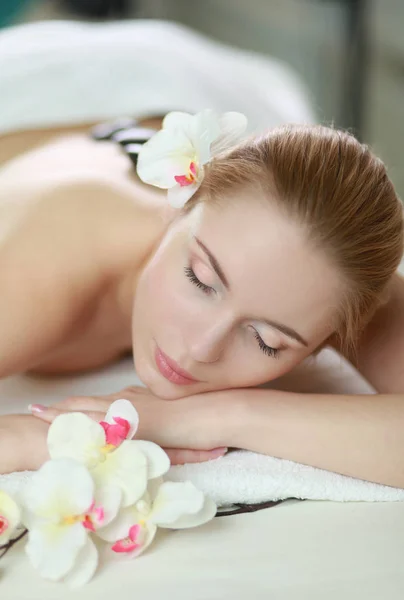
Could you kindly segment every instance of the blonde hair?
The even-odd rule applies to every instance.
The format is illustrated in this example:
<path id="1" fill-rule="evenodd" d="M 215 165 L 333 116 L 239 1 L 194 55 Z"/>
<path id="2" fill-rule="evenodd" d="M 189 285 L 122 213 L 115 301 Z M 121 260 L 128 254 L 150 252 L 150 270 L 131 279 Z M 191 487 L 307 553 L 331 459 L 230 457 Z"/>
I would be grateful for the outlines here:
<path id="1" fill-rule="evenodd" d="M 403 209 L 383 164 L 366 146 L 358 142 L 351 134 L 322 126 L 296 126 L 278 127 L 259 137 L 248 140 L 227 153 L 213 159 L 206 167 L 204 180 L 199 190 L 186 206 L 187 211 L 201 201 L 218 201 L 225 198 L 236 188 L 254 186 L 270 197 L 287 215 L 306 229 L 309 240 L 325 251 L 341 274 L 344 283 L 337 328 L 333 337 L 344 353 L 354 359 L 359 334 L 383 301 L 387 286 L 401 259 L 403 252 Z"/>

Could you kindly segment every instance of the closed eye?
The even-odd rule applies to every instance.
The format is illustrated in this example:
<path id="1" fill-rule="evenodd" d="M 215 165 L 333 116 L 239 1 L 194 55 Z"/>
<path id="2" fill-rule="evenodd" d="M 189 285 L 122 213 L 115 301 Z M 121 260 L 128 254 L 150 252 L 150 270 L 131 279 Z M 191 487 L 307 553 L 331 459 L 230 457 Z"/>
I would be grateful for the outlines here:
<path id="1" fill-rule="evenodd" d="M 187 266 L 184 270 L 187 278 L 197 287 L 202 290 L 203 293 L 210 295 L 217 292 L 212 287 L 207 285 L 200 281 L 191 267 Z M 256 330 L 254 328 L 254 336 L 258 342 L 259 347 L 264 354 L 276 358 L 278 357 L 280 351 L 265 344 L 264 342 Z"/>
<path id="2" fill-rule="evenodd" d="M 184 268 L 185 272 L 185 273 L 188 279 L 197 287 L 202 290 L 205 294 L 209 295 L 215 292 L 214 288 L 211 287 L 205 284 L 198 279 L 195 273 L 192 268 L 189 266 Z"/>
<path id="3" fill-rule="evenodd" d="M 279 355 L 279 349 L 275 349 L 265 344 L 264 342 L 255 329 L 254 331 L 254 336 L 257 340 L 260 348 L 267 356 L 272 356 L 270 357 L 277 358 Z"/>

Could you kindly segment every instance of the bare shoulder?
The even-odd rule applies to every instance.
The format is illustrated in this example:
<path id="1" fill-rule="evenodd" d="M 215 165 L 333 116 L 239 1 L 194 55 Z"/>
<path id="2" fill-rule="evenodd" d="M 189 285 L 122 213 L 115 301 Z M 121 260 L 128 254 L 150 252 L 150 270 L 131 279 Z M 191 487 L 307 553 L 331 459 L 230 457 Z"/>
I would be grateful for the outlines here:
<path id="1" fill-rule="evenodd" d="M 127 182 L 133 181 L 138 182 L 131 162 L 118 144 L 109 141 L 99 142 L 92 140 L 88 135 L 72 132 L 61 135 L 55 135 L 49 139 L 45 134 L 39 137 L 36 145 L 32 145 L 28 136 L 26 149 L 20 143 L 20 152 L 16 154 L 12 152 L 8 160 L 0 164 L 0 191 L 5 191 L 18 189 L 22 193 L 51 183 L 78 182 L 84 179 L 90 179 L 94 181 Z"/>
<path id="2" fill-rule="evenodd" d="M 404 393 L 404 277 L 397 272 L 392 278 L 389 288 L 390 293 L 386 302 L 381 306 L 367 326 L 359 340 L 357 361 L 355 365 L 363 376 L 373 385 L 377 392 L 384 394 L 395 393 Z"/>
<path id="3" fill-rule="evenodd" d="M 116 154 L 110 144 L 99 144 L 104 149 L 97 159 L 91 150 L 100 147 L 82 136 L 69 137 L 28 152 L 6 163 L 0 170 L 0 277 L 8 292 L 8 302 L 12 304 L 14 298 L 20 299 L 18 314 L 23 315 L 27 322 L 39 322 L 34 338 L 42 340 L 47 336 L 50 341 L 39 352 L 50 352 L 52 357 L 59 353 L 58 364 L 52 362 L 52 370 L 76 369 L 94 366 L 110 359 L 120 344 L 120 340 L 114 341 L 115 346 L 102 356 L 90 357 L 88 349 L 94 347 L 94 339 L 100 348 L 109 336 L 104 327 L 109 323 L 114 328 L 114 313 L 104 308 L 109 284 L 128 270 L 134 273 L 165 228 L 164 208 L 160 197 L 144 186 L 130 173 L 127 158 Z M 92 322 L 94 313 L 103 325 L 102 333 Z M 78 350 L 83 350 L 83 358 L 74 363 L 69 356 L 77 356 Z M 36 343 L 35 352 L 39 351 Z"/>
<path id="4" fill-rule="evenodd" d="M 133 239 L 134 228 L 144 232 L 143 219 L 151 225 L 154 218 L 158 226 L 159 212 L 164 210 L 160 195 L 140 182 L 136 176 L 131 162 L 116 144 L 108 142 L 96 142 L 81 134 L 68 134 L 54 139 L 19 155 L 4 164 L 0 169 L 0 243 L 19 234 L 21 227 L 29 224 L 29 231 L 24 228 L 24 233 L 43 235 L 46 228 L 47 238 L 57 237 L 58 244 L 70 244 L 73 239 L 78 243 L 80 235 L 88 237 L 87 245 L 101 233 L 105 247 L 110 239 L 119 232 L 119 239 L 123 238 L 130 224 Z M 36 240 L 42 244 L 45 240 Z"/>
<path id="5" fill-rule="evenodd" d="M 86 294 L 98 292 L 104 282 L 117 276 L 125 269 L 130 268 L 134 270 L 140 265 L 156 238 L 163 232 L 164 219 L 157 207 L 149 203 L 141 186 L 129 185 L 123 180 L 101 177 L 97 174 L 85 173 L 67 180 L 63 178 L 53 178 L 39 183 L 33 182 L 30 191 L 14 189 L 14 193 L 0 201 L 0 273 L 6 269 L 12 273 L 21 272 L 27 278 L 35 278 L 36 285 L 45 280 L 57 289 L 59 296 L 63 291 L 69 299 L 81 300 Z"/>

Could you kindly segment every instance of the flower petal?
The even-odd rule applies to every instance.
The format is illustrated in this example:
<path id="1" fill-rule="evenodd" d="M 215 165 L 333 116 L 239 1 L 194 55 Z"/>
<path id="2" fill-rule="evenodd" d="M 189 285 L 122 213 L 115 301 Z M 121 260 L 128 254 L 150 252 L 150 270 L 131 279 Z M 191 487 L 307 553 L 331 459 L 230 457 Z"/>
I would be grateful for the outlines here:
<path id="1" fill-rule="evenodd" d="M 131 527 L 142 519 L 142 515 L 137 510 L 135 506 L 129 506 L 129 507 L 122 509 L 114 520 L 105 527 L 97 530 L 96 535 L 103 540 L 110 542 L 115 542 L 124 538 L 126 538 Z"/>
<path id="2" fill-rule="evenodd" d="M 127 513 L 123 517 L 119 516 L 120 522 L 118 527 L 113 528 L 114 523 L 110 525 L 110 529 L 107 533 L 107 536 L 104 536 L 104 530 L 100 533 L 100 537 L 112 544 L 110 549 L 112 555 L 123 557 L 134 558 L 143 552 L 151 543 L 155 536 L 158 527 L 153 523 L 149 521 L 142 521 L 139 534 L 135 543 L 131 543 L 131 539 L 130 534 L 134 527 L 139 525 L 141 515 L 137 515 L 135 510 L 126 509 Z"/>
<path id="3" fill-rule="evenodd" d="M 186 186 L 181 186 L 178 184 L 168 189 L 167 196 L 168 201 L 170 205 L 174 208 L 183 208 L 188 201 L 195 193 L 197 191 L 201 184 L 200 182 Z"/>
<path id="4" fill-rule="evenodd" d="M 195 150 L 186 134 L 182 130 L 174 131 L 170 131 L 163 129 L 156 133 L 149 141 L 142 145 L 138 155 L 137 166 L 137 173 L 140 179 L 144 182 L 163 189 L 167 189 L 175 185 L 174 176 L 188 174 L 190 162 L 195 159 Z"/>
<path id="5" fill-rule="evenodd" d="M 204 502 L 204 494 L 199 490 L 190 482 L 164 482 L 160 487 L 157 493 L 150 518 L 156 525 L 160 526 L 160 523 L 168 524 L 178 520 L 182 515 L 195 514 L 202 509 Z"/>
<path id="6" fill-rule="evenodd" d="M 101 486 L 96 490 L 95 495 L 94 506 L 90 514 L 93 523 L 96 529 L 107 526 L 118 514 L 121 504 L 123 494 L 121 488 L 114 486 Z"/>
<path id="7" fill-rule="evenodd" d="M 59 580 L 67 574 L 73 567 L 81 548 L 85 546 L 88 534 L 80 522 L 70 526 L 49 524 L 40 528 L 35 528 L 29 531 L 27 544 L 25 549 L 32 565 L 39 572 L 42 577 L 55 581 Z"/>
<path id="8" fill-rule="evenodd" d="M 157 495 L 159 489 L 164 482 L 164 478 L 163 477 L 160 477 L 149 480 L 147 486 L 147 494 L 148 502 L 153 503 Z"/>
<path id="9" fill-rule="evenodd" d="M 6 544 L 21 521 L 21 512 L 19 507 L 15 501 L 4 491 L 0 490 L 0 545 Z"/>
<path id="10" fill-rule="evenodd" d="M 214 140 L 215 140 L 219 137 L 221 129 L 220 130 L 219 118 L 216 112 L 210 109 L 206 109 L 198 113 L 192 117 L 190 131 L 190 135 L 193 147 L 195 148 L 195 152 L 199 166 L 206 164 L 211 159 L 211 146 Z"/>
<path id="11" fill-rule="evenodd" d="M 153 522 L 147 521 L 142 531 L 142 541 L 139 547 L 136 548 L 128 554 L 128 558 L 135 558 L 144 552 L 153 540 L 157 531 L 157 527 Z"/>
<path id="12" fill-rule="evenodd" d="M 135 434 L 138 428 L 139 422 L 139 417 L 138 413 L 133 405 L 129 400 L 125 399 L 120 399 L 113 402 L 109 408 L 106 414 L 104 421 L 112 425 L 113 425 L 117 422 L 113 419 L 117 417 L 124 419 L 130 424 L 130 429 L 126 439 L 131 439 Z"/>
<path id="13" fill-rule="evenodd" d="M 86 512 L 93 502 L 94 484 L 91 476 L 85 466 L 73 460 L 64 458 L 48 461 L 32 476 L 23 492 L 24 508 L 31 513 L 32 519 L 46 520 L 56 522 L 61 518 L 68 516 L 80 515 Z"/>
<path id="14" fill-rule="evenodd" d="M 146 456 L 148 469 L 147 468 L 148 475 L 148 479 L 153 479 L 163 475 L 170 469 L 170 459 L 164 450 L 156 444 L 152 442 L 140 440 L 134 440 L 133 442 L 139 451 Z"/>
<path id="15" fill-rule="evenodd" d="M 195 527 L 203 524 L 211 520 L 215 517 L 217 510 L 216 505 L 210 497 L 205 497 L 202 508 L 196 513 L 182 515 L 176 520 L 172 522 L 168 522 L 164 523 L 159 521 L 158 526 L 162 528 L 177 529 L 181 529 Z"/>
<path id="16" fill-rule="evenodd" d="M 88 536 L 86 543 L 77 555 L 75 564 L 71 571 L 64 577 L 64 582 L 68 584 L 70 588 L 74 589 L 83 586 L 91 580 L 96 571 L 98 564 L 98 551 L 93 541 Z"/>
<path id="17" fill-rule="evenodd" d="M 91 472 L 97 487 L 106 486 L 116 486 L 120 488 L 123 494 L 122 501 L 122 506 L 125 507 L 136 502 L 145 492 L 147 485 L 148 469 L 146 456 L 140 452 L 136 445 L 135 441 L 125 440 L 117 449 L 106 455 L 105 461 L 98 464 Z"/>
<path id="18" fill-rule="evenodd" d="M 192 152 L 186 152 L 187 156 L 193 157 L 193 161 L 197 163 L 200 168 L 210 160 L 211 156 L 211 144 L 220 134 L 221 129 L 219 117 L 216 112 L 210 109 L 206 109 L 193 115 L 182 112 L 174 112 L 167 114 L 163 122 L 163 129 L 167 130 L 172 135 L 182 132 L 192 144 Z M 184 175 L 189 174 L 187 170 L 177 175 Z"/>
<path id="19" fill-rule="evenodd" d="M 211 148 L 211 153 L 213 157 L 220 153 L 228 150 L 240 142 L 246 130 L 248 123 L 246 116 L 244 114 L 236 112 L 227 112 L 219 117 L 220 133 L 213 142 Z"/>
<path id="20" fill-rule="evenodd" d="M 162 123 L 162 128 L 170 130 L 180 129 L 188 133 L 190 132 L 192 120 L 194 116 L 192 114 L 179 111 L 172 111 L 165 116 Z"/>
<path id="21" fill-rule="evenodd" d="M 106 443 L 105 433 L 102 427 L 86 415 L 79 413 L 70 413 L 58 416 L 50 426 L 47 440 L 49 453 L 52 458 L 57 458 L 66 457 L 74 459 L 90 467 L 94 466 L 102 458 L 101 449 Z"/>

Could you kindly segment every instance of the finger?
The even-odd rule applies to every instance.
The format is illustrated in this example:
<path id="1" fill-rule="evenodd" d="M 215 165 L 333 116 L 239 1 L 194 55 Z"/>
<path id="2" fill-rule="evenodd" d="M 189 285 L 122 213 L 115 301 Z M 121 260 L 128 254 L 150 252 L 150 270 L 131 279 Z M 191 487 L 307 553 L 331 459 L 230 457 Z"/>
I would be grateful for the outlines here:
<path id="1" fill-rule="evenodd" d="M 188 463 L 194 463 L 205 462 L 211 460 L 216 459 L 222 456 L 227 452 L 227 448 L 217 448 L 212 450 L 202 451 L 204 450 L 181 449 L 173 449 L 164 449 L 168 455 L 170 459 L 171 465 L 176 465 Z"/>
<path id="2" fill-rule="evenodd" d="M 47 407 L 40 405 L 35 404 L 28 407 L 32 415 L 47 423 L 52 423 L 55 418 L 59 416 L 64 414 L 68 414 L 74 412 L 81 412 L 97 422 L 102 421 L 105 416 L 103 412 L 95 411 L 79 411 L 59 410 L 53 407 Z"/>
<path id="3" fill-rule="evenodd" d="M 83 411 L 104 412 L 106 413 L 113 401 L 109 396 L 96 397 L 88 396 L 79 396 L 75 397 L 70 397 L 51 405 L 51 408 L 62 411 L 66 410 L 69 411 L 77 411 L 81 412 Z"/>
<path id="4" fill-rule="evenodd" d="M 79 410 L 77 411 L 86 410 L 97 410 L 101 411 L 105 408 L 110 406 L 113 401 L 109 396 L 72 396 L 50 405 L 57 410 Z"/>
<path id="5" fill-rule="evenodd" d="M 98 396 L 77 396 L 69 397 L 52 405 L 54 407 L 58 409 L 62 409 L 84 411 L 84 410 L 93 411 L 103 411 L 107 412 L 111 404 L 118 399 L 126 399 L 133 402 L 139 399 L 139 396 L 151 396 L 151 392 L 147 388 L 140 386 L 131 386 L 121 390 L 121 391 L 106 395 Z"/>

